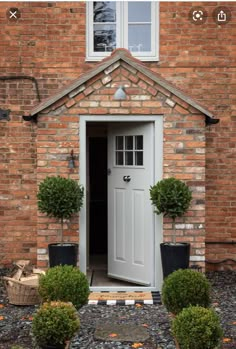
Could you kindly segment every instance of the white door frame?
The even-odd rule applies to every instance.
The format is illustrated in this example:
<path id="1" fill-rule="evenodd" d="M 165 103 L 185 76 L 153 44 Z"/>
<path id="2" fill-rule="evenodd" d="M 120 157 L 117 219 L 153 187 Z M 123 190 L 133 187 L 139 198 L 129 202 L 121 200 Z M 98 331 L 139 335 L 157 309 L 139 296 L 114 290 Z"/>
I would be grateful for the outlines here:
<path id="1" fill-rule="evenodd" d="M 80 183 L 85 189 L 87 188 L 86 177 L 86 130 L 87 123 L 94 122 L 123 122 L 121 123 L 130 122 L 138 123 L 141 122 L 154 122 L 154 157 L 155 161 L 154 166 L 154 181 L 155 183 L 162 178 L 163 172 L 163 115 L 153 115 L 149 116 L 145 115 L 134 116 L 126 115 L 106 115 L 102 116 L 84 115 L 80 117 L 80 131 L 79 135 L 80 145 L 80 153 L 79 157 L 80 169 Z M 138 286 L 128 287 L 110 287 L 106 286 L 102 287 L 89 287 L 93 291 L 101 291 L 105 290 L 110 291 L 128 290 L 133 291 L 139 291 L 160 290 L 162 282 L 162 274 L 160 250 L 160 244 L 162 241 L 162 220 L 161 216 L 155 215 L 154 226 L 154 234 L 155 238 L 154 245 L 154 260 L 155 286 L 153 287 Z M 87 232 L 86 191 L 85 193 L 84 203 L 80 212 L 79 235 L 79 262 L 80 270 L 86 274 L 87 268 Z"/>

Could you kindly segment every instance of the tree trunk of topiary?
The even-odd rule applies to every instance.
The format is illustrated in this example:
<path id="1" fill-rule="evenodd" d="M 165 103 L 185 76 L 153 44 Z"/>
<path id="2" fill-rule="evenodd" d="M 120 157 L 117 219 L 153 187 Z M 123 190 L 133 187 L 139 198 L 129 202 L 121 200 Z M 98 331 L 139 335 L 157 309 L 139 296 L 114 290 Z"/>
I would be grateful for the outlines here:
<path id="1" fill-rule="evenodd" d="M 63 244 L 63 218 L 61 218 L 61 224 L 60 237 L 60 243 Z"/>
<path id="2" fill-rule="evenodd" d="M 173 237 L 173 242 L 176 246 L 176 231 L 175 222 L 175 218 L 173 218 L 173 232 L 174 230 Z"/>

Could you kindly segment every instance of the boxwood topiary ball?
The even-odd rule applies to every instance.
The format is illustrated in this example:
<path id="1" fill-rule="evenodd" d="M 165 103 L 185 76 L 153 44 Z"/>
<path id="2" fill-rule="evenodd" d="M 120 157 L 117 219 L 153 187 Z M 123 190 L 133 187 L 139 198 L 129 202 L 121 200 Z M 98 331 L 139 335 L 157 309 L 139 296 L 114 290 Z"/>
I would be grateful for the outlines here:
<path id="1" fill-rule="evenodd" d="M 56 301 L 58 300 L 66 302 L 70 302 L 78 309 L 83 305 L 87 303 L 89 292 L 89 286 L 86 275 L 80 271 L 77 267 L 66 265 L 61 266 L 56 266 L 47 270 L 45 275 L 41 275 L 39 281 L 39 293 L 43 301 Z"/>
<path id="2" fill-rule="evenodd" d="M 211 309 L 207 309 L 202 307 L 196 306 L 190 306 L 190 307 L 183 309 L 175 318 L 172 323 L 172 332 L 181 348 L 182 349 L 213 349 L 218 348 L 218 344 L 219 344 L 223 334 L 217 314 Z"/>
<path id="3" fill-rule="evenodd" d="M 163 213 L 164 216 L 169 217 L 173 220 L 184 215 L 187 211 L 190 205 L 192 197 L 191 191 L 187 185 L 182 181 L 173 177 L 163 179 L 150 188 L 150 196 L 152 203 L 155 207 L 155 211 L 158 215 Z"/>
<path id="4" fill-rule="evenodd" d="M 74 306 L 70 303 L 61 302 L 47 302 L 42 305 L 34 316 L 32 324 L 32 332 L 35 339 L 38 344 L 42 347 L 50 345 L 55 345 L 55 348 L 64 348 L 66 341 L 70 340 L 80 328 L 80 323 L 78 315 L 76 310 Z"/>
<path id="5" fill-rule="evenodd" d="M 168 311 L 174 314 L 179 313 L 182 309 L 191 305 L 198 305 L 204 307 L 208 307 L 210 304 L 210 284 L 205 275 L 197 271 L 189 269 L 180 269 L 170 274 L 164 281 L 162 288 L 162 302 L 166 307 Z"/>

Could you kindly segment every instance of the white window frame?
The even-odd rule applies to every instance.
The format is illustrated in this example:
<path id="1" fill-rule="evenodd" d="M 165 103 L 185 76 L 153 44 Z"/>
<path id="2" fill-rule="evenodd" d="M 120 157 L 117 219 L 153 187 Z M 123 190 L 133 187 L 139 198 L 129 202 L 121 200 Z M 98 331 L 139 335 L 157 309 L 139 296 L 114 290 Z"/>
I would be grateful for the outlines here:
<path id="1" fill-rule="evenodd" d="M 151 52 L 132 52 L 132 55 L 142 61 L 159 61 L 159 2 L 155 1 L 151 1 Z M 116 48 L 128 48 L 128 1 L 116 1 L 116 11 L 117 16 L 116 29 L 116 42 L 117 44 Z M 93 51 L 93 1 L 87 1 L 86 22 L 86 34 L 87 38 L 86 43 L 86 61 L 99 61 L 106 57 L 111 55 L 111 52 L 97 52 Z"/>

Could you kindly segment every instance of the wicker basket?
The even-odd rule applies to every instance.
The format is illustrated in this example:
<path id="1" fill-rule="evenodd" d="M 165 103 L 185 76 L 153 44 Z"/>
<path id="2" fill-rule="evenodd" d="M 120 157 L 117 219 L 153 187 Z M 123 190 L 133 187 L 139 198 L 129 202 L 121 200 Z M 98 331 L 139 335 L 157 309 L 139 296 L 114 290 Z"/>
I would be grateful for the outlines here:
<path id="1" fill-rule="evenodd" d="M 24 278 L 28 280 L 24 280 L 19 281 L 12 278 L 7 277 L 3 277 L 9 301 L 10 304 L 19 305 L 32 305 L 39 304 L 40 302 L 40 298 L 38 292 L 38 279 L 36 278 Z"/>

